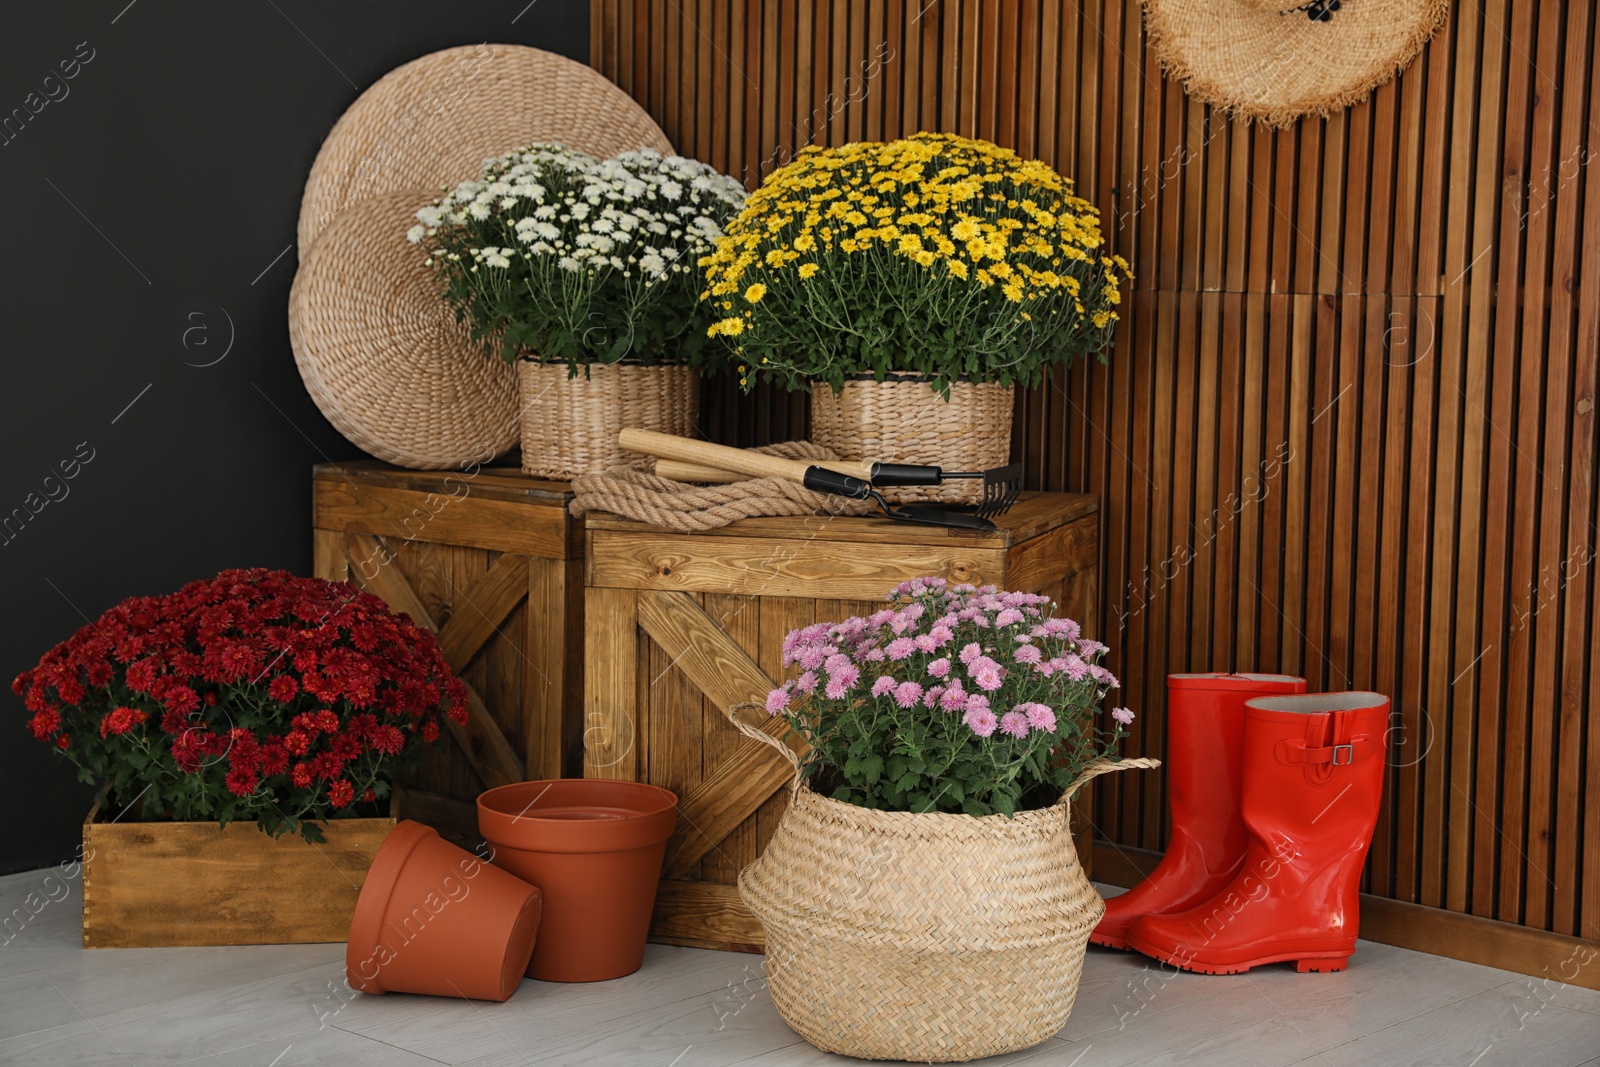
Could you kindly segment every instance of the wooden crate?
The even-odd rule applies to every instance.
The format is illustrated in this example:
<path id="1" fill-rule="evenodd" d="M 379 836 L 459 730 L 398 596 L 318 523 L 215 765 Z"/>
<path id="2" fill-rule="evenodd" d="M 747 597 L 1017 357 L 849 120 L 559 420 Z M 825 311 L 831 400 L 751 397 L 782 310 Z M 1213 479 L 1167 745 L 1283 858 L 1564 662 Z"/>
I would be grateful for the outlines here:
<path id="1" fill-rule="evenodd" d="M 607 515 L 589 515 L 585 583 L 585 776 L 650 782 L 676 791 L 681 799 L 679 827 L 668 848 L 651 938 L 662 943 L 755 951 L 764 943 L 760 925 L 737 898 L 736 875 L 766 847 L 785 805 L 788 765 L 769 748 L 742 737 L 724 717 L 728 706 L 762 698 L 782 676 L 781 641 L 795 627 L 877 610 L 890 587 L 913 576 L 936 575 L 951 580 L 1049 594 L 1091 634 L 1095 631 L 1098 505 L 1095 497 L 1073 494 L 1030 494 L 1000 519 L 1002 529 L 992 534 L 902 524 L 883 519 L 815 517 L 750 519 L 707 533 L 677 534 Z M 1075 807 L 1075 839 L 1086 870 L 1091 854 L 1087 808 Z"/>
<path id="2" fill-rule="evenodd" d="M 326 841 L 312 845 L 294 833 L 272 839 L 250 822 L 234 822 L 223 828 L 212 822 L 100 823 L 98 801 L 85 820 L 83 831 L 83 944 L 84 948 L 189 946 L 345 942 L 355 905 L 372 861 L 396 818 L 331 819 L 322 825 Z"/>
<path id="3" fill-rule="evenodd" d="M 583 527 L 565 511 L 572 494 L 567 483 L 532 479 L 514 468 L 485 468 L 460 471 L 408 471 L 372 460 L 315 467 L 313 512 L 315 572 L 323 578 L 355 581 L 437 634 L 447 662 L 469 688 L 470 715 L 467 727 L 452 727 L 454 742 L 427 747 L 420 769 L 406 780 L 406 814 L 457 838 L 477 838 L 475 798 L 485 788 L 529 779 L 578 775 L 581 768 L 581 668 Z"/>

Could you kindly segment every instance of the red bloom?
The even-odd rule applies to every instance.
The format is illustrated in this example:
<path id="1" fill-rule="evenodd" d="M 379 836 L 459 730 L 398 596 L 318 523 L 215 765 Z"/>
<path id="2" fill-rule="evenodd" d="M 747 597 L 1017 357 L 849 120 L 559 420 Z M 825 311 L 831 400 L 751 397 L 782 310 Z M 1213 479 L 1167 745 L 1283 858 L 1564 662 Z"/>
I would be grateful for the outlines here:
<path id="1" fill-rule="evenodd" d="M 100 734 L 103 739 L 113 734 L 119 735 L 126 734 L 136 726 L 143 723 L 149 717 L 145 711 L 125 707 L 117 707 L 103 717 L 100 726 Z"/>
<path id="2" fill-rule="evenodd" d="M 271 738 L 261 744 L 259 752 L 259 770 L 264 775 L 269 776 L 283 773 L 288 766 L 290 755 L 281 739 Z"/>
<path id="3" fill-rule="evenodd" d="M 247 768 L 238 766 L 230 769 L 225 778 L 225 784 L 229 791 L 238 796 L 244 797 L 253 794 L 259 785 L 259 779 L 255 773 Z"/>
<path id="4" fill-rule="evenodd" d="M 299 693 L 299 685 L 291 675 L 285 674 L 279 674 L 268 684 L 268 694 L 271 699 L 280 703 L 288 703 Z"/>
<path id="5" fill-rule="evenodd" d="M 193 689 L 187 685 L 174 683 L 167 686 L 160 695 L 163 705 L 171 712 L 186 714 L 194 711 L 199 708 L 201 702 L 199 697 Z"/>
<path id="6" fill-rule="evenodd" d="M 331 780 L 338 777 L 344 766 L 344 761 L 332 752 L 326 752 L 316 756 L 309 764 L 315 777 L 325 780 Z"/>
<path id="7" fill-rule="evenodd" d="M 125 679 L 127 684 L 135 693 L 150 694 L 160 672 L 160 663 L 153 657 L 147 657 L 130 664 L 126 670 Z"/>
<path id="8" fill-rule="evenodd" d="M 75 677 L 58 671 L 54 681 L 56 691 L 62 702 L 68 705 L 76 705 L 82 702 L 86 694 L 83 686 Z"/>
<path id="9" fill-rule="evenodd" d="M 192 736 L 188 731 L 176 737 L 171 747 L 171 756 L 180 769 L 186 773 L 193 774 L 199 769 L 202 753 L 198 752 L 192 742 Z"/>
<path id="10" fill-rule="evenodd" d="M 30 732 L 39 740 L 45 740 L 55 735 L 60 730 L 61 720 L 59 711 L 52 707 L 47 707 L 34 715 L 28 724 Z"/>
<path id="11" fill-rule="evenodd" d="M 340 779 L 332 784 L 329 788 L 329 801 L 340 808 L 348 807 L 354 799 L 354 787 L 347 779 Z"/>
<path id="12" fill-rule="evenodd" d="M 372 802 L 375 798 L 375 793 L 373 789 L 369 788 L 362 793 L 362 800 L 365 802 Z"/>
<path id="13" fill-rule="evenodd" d="M 66 734 L 61 734 L 56 740 L 56 747 L 64 751 L 70 747 L 70 737 Z"/>
<path id="14" fill-rule="evenodd" d="M 330 750 L 342 760 L 349 761 L 360 755 L 363 747 L 361 740 L 348 733 L 332 736 L 329 743 Z"/>
<path id="15" fill-rule="evenodd" d="M 295 764 L 290 774 L 291 781 L 294 786 L 302 788 L 310 787 L 312 780 L 311 768 L 304 762 Z"/>
<path id="16" fill-rule="evenodd" d="M 333 733 L 339 730 L 340 723 L 337 715 L 331 709 L 321 709 L 316 714 L 316 723 L 323 732 Z"/>
<path id="17" fill-rule="evenodd" d="M 403 748 L 405 739 L 401 731 L 392 725 L 382 725 L 377 728 L 370 742 L 373 749 L 386 755 L 397 755 Z"/>
<path id="18" fill-rule="evenodd" d="M 287 751 L 297 756 L 305 755 L 312 743 L 312 737 L 297 728 L 285 736 L 283 743 Z"/>
<path id="19" fill-rule="evenodd" d="M 425 742 L 431 743 L 437 740 L 440 733 L 440 729 L 439 725 L 436 721 L 429 719 L 422 724 L 420 731 L 421 736 Z"/>

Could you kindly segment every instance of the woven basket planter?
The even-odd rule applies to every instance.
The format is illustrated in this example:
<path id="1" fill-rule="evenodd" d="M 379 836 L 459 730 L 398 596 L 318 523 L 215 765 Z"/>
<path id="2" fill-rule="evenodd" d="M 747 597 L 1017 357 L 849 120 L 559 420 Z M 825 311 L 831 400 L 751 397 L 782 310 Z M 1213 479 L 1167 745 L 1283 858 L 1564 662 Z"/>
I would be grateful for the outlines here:
<path id="1" fill-rule="evenodd" d="M 1014 387 L 964 381 L 952 383 L 948 402 L 932 389 L 925 378 L 892 375 L 881 382 L 869 378 L 847 380 L 837 395 L 827 383 L 812 382 L 810 439 L 845 459 L 934 464 L 954 471 L 978 471 L 1005 465 L 1010 455 Z M 981 481 L 970 478 L 942 486 L 887 489 L 884 496 L 898 502 L 922 501 L 967 504 L 978 503 L 982 490 Z"/>
<path id="2" fill-rule="evenodd" d="M 797 780 L 777 831 L 761 857 L 740 873 L 739 894 L 765 928 L 768 988 L 778 1012 L 797 1033 L 824 1051 L 864 1058 L 939 1062 L 962 1061 L 1029 1048 L 1056 1034 L 1071 1013 L 1090 933 L 1106 907 L 1078 864 L 1069 828 L 1068 801 L 1081 785 L 1101 773 L 1156 765 L 1156 761 L 1139 759 L 1091 764 L 1056 805 L 1007 817 L 876 811 L 822 797 Z"/>
<path id="3" fill-rule="evenodd" d="M 618 433 L 627 426 L 685 436 L 693 436 L 698 419 L 700 390 L 696 374 L 684 365 L 592 364 L 572 378 L 565 363 L 543 364 L 531 359 L 518 360 L 522 469 L 533 477 L 567 480 L 623 465 L 649 470 L 652 458 L 622 450 L 617 443 Z"/>

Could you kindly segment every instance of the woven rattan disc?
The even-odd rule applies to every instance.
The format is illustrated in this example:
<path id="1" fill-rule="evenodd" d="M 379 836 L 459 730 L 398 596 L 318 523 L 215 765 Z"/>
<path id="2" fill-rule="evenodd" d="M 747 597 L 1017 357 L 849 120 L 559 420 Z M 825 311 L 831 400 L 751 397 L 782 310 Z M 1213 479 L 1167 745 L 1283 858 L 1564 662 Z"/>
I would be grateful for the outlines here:
<path id="1" fill-rule="evenodd" d="M 322 230 L 341 209 L 377 194 L 420 188 L 428 191 L 417 207 L 436 195 L 441 187 L 477 176 L 484 161 L 536 142 L 556 142 L 600 158 L 647 146 L 670 154 L 672 145 L 647 112 L 628 95 L 593 69 L 555 54 L 526 46 L 481 44 L 451 48 L 424 56 L 393 70 L 365 91 L 336 123 L 315 159 L 303 196 L 298 228 L 298 251 L 303 259 Z"/>
<path id="2" fill-rule="evenodd" d="M 441 469 L 481 462 L 509 450 L 518 438 L 516 368 L 482 354 L 443 298 L 441 282 L 423 263 L 425 252 L 405 239 L 416 209 L 429 201 L 428 189 L 381 194 L 341 211 L 299 266 L 289 300 L 289 327 L 297 366 L 316 405 L 339 431 L 372 456 L 409 468 Z"/>

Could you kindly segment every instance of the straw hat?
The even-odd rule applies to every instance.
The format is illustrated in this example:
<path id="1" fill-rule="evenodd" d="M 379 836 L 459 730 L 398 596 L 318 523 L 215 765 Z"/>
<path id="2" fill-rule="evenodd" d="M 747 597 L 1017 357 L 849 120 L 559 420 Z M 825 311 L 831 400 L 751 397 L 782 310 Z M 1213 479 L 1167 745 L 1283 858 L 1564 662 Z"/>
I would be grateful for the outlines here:
<path id="1" fill-rule="evenodd" d="M 298 229 L 298 252 L 304 258 L 319 233 L 343 207 L 375 195 L 402 189 L 422 189 L 426 194 L 415 206 L 426 204 L 442 187 L 477 176 L 484 162 L 536 142 L 554 142 L 602 158 L 648 146 L 670 154 L 673 146 L 647 112 L 625 92 L 590 67 L 540 49 L 516 45 L 484 44 L 451 48 L 420 57 L 393 70 L 361 94 L 334 126 L 315 159 L 303 196 Z"/>
<path id="2" fill-rule="evenodd" d="M 329 224 L 299 265 L 289 299 L 289 327 L 296 362 L 312 399 L 334 427 L 369 454 L 397 465 L 420 469 L 443 469 L 484 462 L 511 449 L 519 435 L 516 368 L 483 354 L 444 298 L 439 278 L 424 263 L 424 252 L 405 238 L 418 207 L 429 202 L 430 190 L 415 189 L 374 196 L 344 209 Z"/>
<path id="3" fill-rule="evenodd" d="M 1326 115 L 1357 103 L 1410 63 L 1442 22 L 1449 10 L 1449 0 L 1190 0 L 1144 0 L 1146 28 L 1154 53 L 1170 77 L 1182 81 L 1187 93 L 1245 119 L 1281 127 L 1306 114 Z"/>

